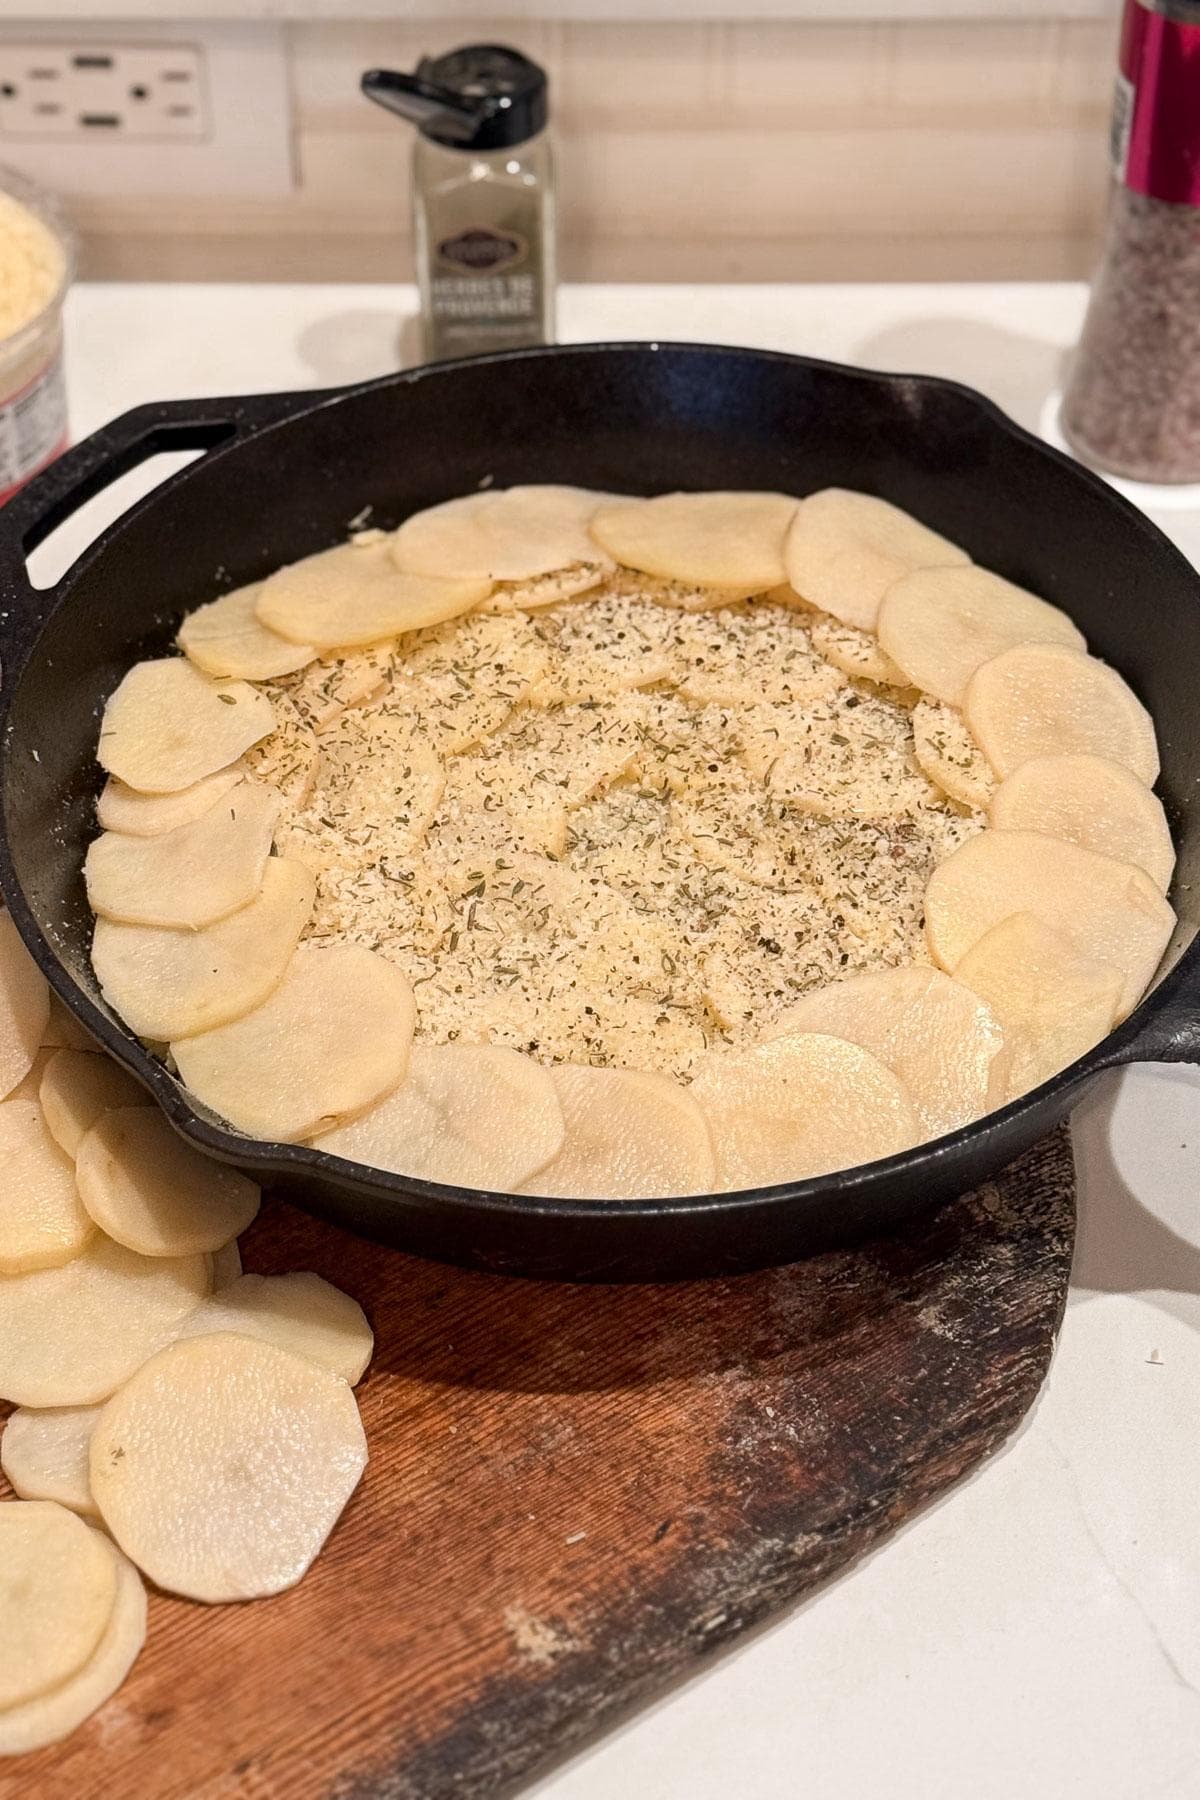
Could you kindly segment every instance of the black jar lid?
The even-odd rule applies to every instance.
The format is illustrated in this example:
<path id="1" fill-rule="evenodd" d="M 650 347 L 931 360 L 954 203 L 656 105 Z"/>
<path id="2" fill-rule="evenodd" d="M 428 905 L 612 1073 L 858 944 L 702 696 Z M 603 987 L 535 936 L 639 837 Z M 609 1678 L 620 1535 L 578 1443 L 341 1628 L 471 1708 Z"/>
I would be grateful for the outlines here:
<path id="1" fill-rule="evenodd" d="M 548 118 L 548 83 L 544 69 L 517 51 L 502 45 L 466 45 L 438 57 L 422 57 L 414 75 L 388 70 L 370 70 L 362 78 L 362 90 L 370 99 L 416 124 L 423 136 L 448 147 L 488 151 L 514 147 L 540 133 Z"/>

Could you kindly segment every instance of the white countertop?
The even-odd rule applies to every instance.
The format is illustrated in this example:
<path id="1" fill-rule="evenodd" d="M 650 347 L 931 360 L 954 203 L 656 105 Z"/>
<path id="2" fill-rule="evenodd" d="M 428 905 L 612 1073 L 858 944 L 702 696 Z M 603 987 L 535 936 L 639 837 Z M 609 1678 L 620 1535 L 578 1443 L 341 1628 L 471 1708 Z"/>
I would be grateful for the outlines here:
<path id="1" fill-rule="evenodd" d="M 1081 1215 L 1070 1303 L 1049 1382 L 1023 1428 L 979 1473 L 850 1572 L 533 1788 L 540 1800 L 749 1800 L 1196 1800 L 1200 1782 L 1200 1071 L 1143 1066 L 1100 1082 L 1074 1118 Z M 576 288 L 562 293 L 561 336 L 568 340 L 629 337 L 704 339 L 799 351 L 881 367 L 946 373 L 981 387 L 1024 424 L 1052 430 L 1054 388 L 1081 315 L 1083 291 L 1070 285 Z M 378 286 L 182 287 L 80 286 L 68 303 L 68 381 L 76 436 L 142 400 L 347 382 L 395 368 L 401 319 L 413 310 L 412 290 Z M 1200 490 L 1143 490 L 1148 510 L 1200 562 Z M 49 573 L 75 553 L 82 532 L 118 512 L 112 490 L 78 516 L 41 560 Z M 144 471 L 124 479 L 124 505 L 148 480 Z"/>

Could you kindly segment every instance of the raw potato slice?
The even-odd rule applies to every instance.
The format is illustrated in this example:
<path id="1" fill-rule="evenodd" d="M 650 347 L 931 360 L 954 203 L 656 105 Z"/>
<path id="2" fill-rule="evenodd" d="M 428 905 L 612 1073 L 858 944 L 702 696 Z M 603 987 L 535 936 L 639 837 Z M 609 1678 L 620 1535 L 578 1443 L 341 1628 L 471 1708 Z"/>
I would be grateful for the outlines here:
<path id="1" fill-rule="evenodd" d="M 270 700 L 245 682 L 211 680 L 180 656 L 138 663 L 127 673 L 105 706 L 97 750 L 100 766 L 135 790 L 154 793 L 178 793 L 231 764 L 274 728 Z"/>
<path id="2" fill-rule="evenodd" d="M 210 1276 L 207 1259 L 201 1255 L 176 1259 L 144 1258 L 97 1233 L 80 1255 L 60 1267 L 0 1279 L 0 1396 L 19 1405 L 38 1408 L 85 1405 L 106 1399 L 148 1356 L 175 1336 L 182 1321 L 208 1293 Z"/>
<path id="3" fill-rule="evenodd" d="M 848 676 L 886 686 L 903 687 L 907 685 L 907 676 L 882 650 L 873 634 L 831 617 L 814 618 L 810 628 L 812 642 L 818 653 L 837 669 Z"/>
<path id="4" fill-rule="evenodd" d="M 738 1051 L 712 1053 L 699 1064 L 690 1090 L 707 1117 L 716 1148 L 719 1187 L 727 1191 L 794 1181 L 890 1156 L 916 1145 L 923 1135 L 917 1108 L 903 1081 L 864 1048 L 824 1033 L 801 1033 Z"/>
<path id="5" fill-rule="evenodd" d="M 235 1238 L 211 1255 L 211 1275 L 213 1291 L 219 1292 L 241 1277 L 243 1272 L 242 1263 L 238 1242 Z"/>
<path id="6" fill-rule="evenodd" d="M 986 932 L 1017 909 L 1030 912 L 1051 928 L 1062 932 L 1080 954 L 1119 968 L 1124 980 L 1118 1013 L 1124 1017 L 1137 1002 L 1157 968 L 1176 920 L 1172 909 L 1140 867 L 1034 832 L 988 830 L 968 840 L 934 871 L 926 891 L 926 933 L 932 958 L 943 968 L 956 974 L 959 963 Z"/>
<path id="7" fill-rule="evenodd" d="M 88 1451 L 92 1429 L 101 1409 L 95 1405 L 35 1410 L 19 1408 L 10 1415 L 0 1437 L 0 1467 L 18 1496 L 24 1499 L 52 1501 L 88 1517 L 98 1512 L 89 1487 Z"/>
<path id="8" fill-rule="evenodd" d="M 50 1056 L 41 1077 L 38 1096 L 49 1134 L 68 1157 L 74 1157 L 85 1134 L 109 1108 L 147 1106 L 149 1098 L 126 1071 L 105 1055 L 62 1049 Z"/>
<path id="9" fill-rule="evenodd" d="M 71 1162 L 49 1133 L 37 1097 L 13 1097 L 0 1104 L 0 1165 L 4 1170 L 4 1201 L 0 1209 L 0 1275 L 13 1276 L 29 1271 L 55 1267 L 80 1254 L 95 1230 L 77 1195 Z"/>
<path id="10" fill-rule="evenodd" d="M 84 863 L 88 897 L 93 912 L 127 924 L 196 930 L 224 918 L 250 903 L 262 888 L 273 835 L 283 802 L 277 790 L 248 779 L 201 818 L 155 838 L 133 838 L 106 832 L 91 843 Z"/>
<path id="11" fill-rule="evenodd" d="M 259 1339 L 320 1364 L 353 1385 L 364 1375 L 374 1348 L 373 1333 L 361 1308 L 351 1297 L 312 1272 L 295 1272 L 277 1276 L 243 1275 L 209 1298 L 186 1320 L 179 1337 L 190 1338 L 224 1332 Z"/>
<path id="12" fill-rule="evenodd" d="M 962 707 L 968 682 L 980 666 L 1019 645 L 1056 644 L 1083 652 L 1086 640 L 1064 612 L 986 569 L 971 567 L 923 569 L 900 579 L 887 592 L 878 610 L 879 643 L 917 687 L 955 707 Z M 968 720 L 990 761 L 996 762 L 968 713 Z"/>
<path id="13" fill-rule="evenodd" d="M 1030 913 L 1013 913 L 986 932 L 960 962 L 955 977 L 983 997 L 1003 1028 L 1008 1062 L 1003 1094 L 996 1104 L 1019 1097 L 1069 1066 L 1107 1035 L 1117 1016 L 1124 982 L 1120 970 L 1079 953 L 1067 937 Z"/>
<path id="14" fill-rule="evenodd" d="M 718 491 L 700 493 L 669 493 L 644 501 L 632 501 L 600 509 L 591 520 L 592 537 L 617 562 L 650 575 L 695 586 L 765 591 L 784 581 L 783 542 L 798 502 L 780 493 Z"/>
<path id="15" fill-rule="evenodd" d="M 996 779 L 985 757 L 974 740 L 960 710 L 923 696 L 914 707 L 912 718 L 915 759 L 930 780 L 951 798 L 970 808 L 983 809 L 987 807 L 996 788 Z"/>
<path id="16" fill-rule="evenodd" d="M 210 810 L 219 800 L 245 778 L 248 769 L 244 760 L 240 760 L 173 794 L 142 793 L 110 775 L 97 801 L 97 817 L 102 829 L 138 837 L 156 836 L 191 822 Z"/>
<path id="17" fill-rule="evenodd" d="M 588 522 L 600 505 L 610 503 L 616 496 L 570 486 L 528 485 L 456 498 L 413 515 L 392 536 L 392 552 L 397 568 L 420 575 L 521 583 L 569 569 L 593 569 L 597 579 L 610 562 L 588 534 Z"/>
<path id="18" fill-rule="evenodd" d="M 20 1755 L 60 1741 L 103 1705 L 120 1686 L 144 1644 L 146 1627 L 146 1593 L 137 1571 L 101 1531 L 89 1528 L 111 1562 L 115 1577 L 115 1601 L 96 1648 L 84 1666 L 56 1688 L 0 1713 L 0 1755 Z"/>
<path id="19" fill-rule="evenodd" d="M 401 573 L 393 561 L 387 541 L 364 545 L 342 544 L 280 569 L 262 584 L 257 604 L 257 618 L 275 634 L 322 649 L 340 649 L 372 644 L 408 631 L 437 624 L 471 610 L 490 590 L 490 580 L 444 580 L 437 577 Z"/>
<path id="20" fill-rule="evenodd" d="M 0 1713 L 55 1688 L 82 1668 L 97 1648 L 116 1599 L 116 1570 L 100 1535 L 54 1501 L 0 1501 Z"/>
<path id="21" fill-rule="evenodd" d="M 606 557 L 602 563 L 594 560 L 577 563 L 559 570 L 513 582 L 498 584 L 487 600 L 481 604 L 481 610 L 500 612 L 517 611 L 539 611 L 589 592 L 601 584 L 610 565 Z M 596 548 L 589 546 L 589 557 L 596 557 Z"/>
<path id="22" fill-rule="evenodd" d="M 185 655 L 206 674 L 217 677 L 235 677 L 250 681 L 270 679 L 299 670 L 318 655 L 315 646 L 294 643 L 272 631 L 259 620 L 256 608 L 262 584 L 253 582 L 193 611 L 185 618 L 177 640 Z"/>
<path id="23" fill-rule="evenodd" d="M 186 932 L 97 919 L 92 943 L 92 963 L 105 1000 L 139 1036 L 166 1042 L 223 1025 L 261 1005 L 277 987 L 313 910 L 316 888 L 314 876 L 301 862 L 285 856 L 271 856 L 266 860 L 260 892 L 244 907 L 200 931 Z"/>
<path id="24" fill-rule="evenodd" d="M 310 1567 L 357 1484 L 367 1461 L 367 1447 L 353 1392 L 341 1377 L 309 1360 L 262 1341 L 225 1333 L 173 1343 L 144 1364 L 102 1411 L 91 1440 L 89 1480 L 104 1522 L 127 1555 L 162 1588 L 205 1602 L 245 1600 L 279 1592 L 294 1585 Z"/>
<path id="25" fill-rule="evenodd" d="M 1001 1027 L 977 994 L 937 969 L 925 967 L 902 967 L 869 972 L 810 992 L 781 1015 L 767 1034 L 769 1041 L 799 1032 L 821 1032 L 862 1046 L 904 1081 L 930 1135 L 941 1135 L 980 1116 L 999 1103 L 1004 1077 Z"/>
<path id="26" fill-rule="evenodd" d="M 357 1163 L 449 1185 L 513 1192 L 560 1152 L 565 1134 L 562 1111 L 550 1071 L 513 1049 L 485 1044 L 432 1046 L 418 1043 L 413 1049 L 407 1077 L 399 1088 L 367 1113 L 316 1140 L 315 1147 Z"/>
<path id="27" fill-rule="evenodd" d="M 29 1072 L 46 1033 L 50 1015 L 50 992 L 48 983 L 26 948 L 9 913 L 3 910 L 0 914 L 0 1097 L 10 1094 Z"/>
<path id="28" fill-rule="evenodd" d="M 565 1139 L 560 1153 L 521 1188 L 524 1193 L 568 1198 L 644 1199 L 712 1191 L 714 1172 L 713 1148 L 704 1116 L 689 1091 L 663 1073 L 563 1064 L 551 1069 L 565 1124 Z"/>
<path id="29" fill-rule="evenodd" d="M 784 546 L 788 584 L 804 601 L 865 632 L 875 630 L 880 603 L 889 585 L 918 568 L 969 564 L 967 553 L 902 510 L 875 496 L 840 488 L 829 488 L 812 494 L 800 502 Z"/>
<path id="30" fill-rule="evenodd" d="M 963 705 L 967 722 L 996 773 L 1003 779 L 1028 760 L 1044 755 L 1089 754 L 1119 762 L 1149 787 L 1160 773 L 1154 721 L 1120 675 L 1106 664 L 1078 650 L 1058 645 L 1021 645 L 983 665 L 972 679 Z"/>
<path id="31" fill-rule="evenodd" d="M 1024 762 L 998 787 L 990 806 L 990 823 L 997 829 L 1038 831 L 1143 867 L 1160 891 L 1167 892 L 1175 865 L 1175 852 L 1162 803 L 1126 766 L 1105 757 L 1067 754 L 1036 757 Z"/>
<path id="32" fill-rule="evenodd" d="M 412 991 L 403 975 L 385 959 L 358 945 L 325 948 L 298 947 L 281 984 L 261 1007 L 228 1025 L 171 1044 L 182 1080 L 200 1100 L 244 1132 L 267 1141 L 293 1141 L 325 1131 L 346 1116 L 362 1110 L 398 1085 L 407 1072 L 416 1012 Z"/>
<path id="33" fill-rule="evenodd" d="M 75 1171 L 80 1195 L 89 1214 L 109 1237 L 146 1257 L 178 1257 L 215 1252 L 250 1225 L 259 1210 L 260 1189 L 241 1174 L 200 1154 L 177 1135 L 156 1107 L 137 1106 L 108 1110 L 88 1132 L 79 1146 Z"/>
<path id="34" fill-rule="evenodd" d="M 98 1046 L 55 994 L 51 994 L 48 1020 L 42 1035 L 42 1049 L 64 1047 L 94 1053 Z"/>

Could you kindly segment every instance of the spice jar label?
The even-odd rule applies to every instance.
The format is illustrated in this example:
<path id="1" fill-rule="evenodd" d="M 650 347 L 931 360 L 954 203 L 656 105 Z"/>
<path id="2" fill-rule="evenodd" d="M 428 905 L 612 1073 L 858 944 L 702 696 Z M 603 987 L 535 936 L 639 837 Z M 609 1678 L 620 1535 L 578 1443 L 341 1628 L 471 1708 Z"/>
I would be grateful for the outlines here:
<path id="1" fill-rule="evenodd" d="M 1164 201 L 1200 206 L 1200 11 L 1200 6 L 1183 0 L 1159 0 L 1154 9 L 1142 0 L 1126 0 L 1114 108 L 1112 145 L 1117 178 L 1135 192 Z"/>
<path id="2" fill-rule="evenodd" d="M 57 350 L 51 361 L 16 393 L 0 401 L 0 506 L 65 447 L 67 435 L 66 405 L 61 356 Z"/>
<path id="3" fill-rule="evenodd" d="M 516 233 L 498 232 L 486 227 L 472 227 L 438 243 L 438 257 L 443 264 L 456 271 L 471 273 L 478 271 L 497 273 L 523 260 L 528 250 L 527 242 Z"/>

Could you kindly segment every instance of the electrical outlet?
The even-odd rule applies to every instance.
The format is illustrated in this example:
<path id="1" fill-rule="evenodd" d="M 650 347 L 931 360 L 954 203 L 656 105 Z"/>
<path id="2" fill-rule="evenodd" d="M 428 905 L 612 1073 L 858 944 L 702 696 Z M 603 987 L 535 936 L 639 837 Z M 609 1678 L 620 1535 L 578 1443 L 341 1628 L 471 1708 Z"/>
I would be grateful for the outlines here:
<path id="1" fill-rule="evenodd" d="M 206 58 L 196 44 L 148 44 L 104 40 L 75 44 L 52 40 L 0 41 L 0 139 L 114 137 L 150 140 L 202 140 L 210 134 Z"/>

